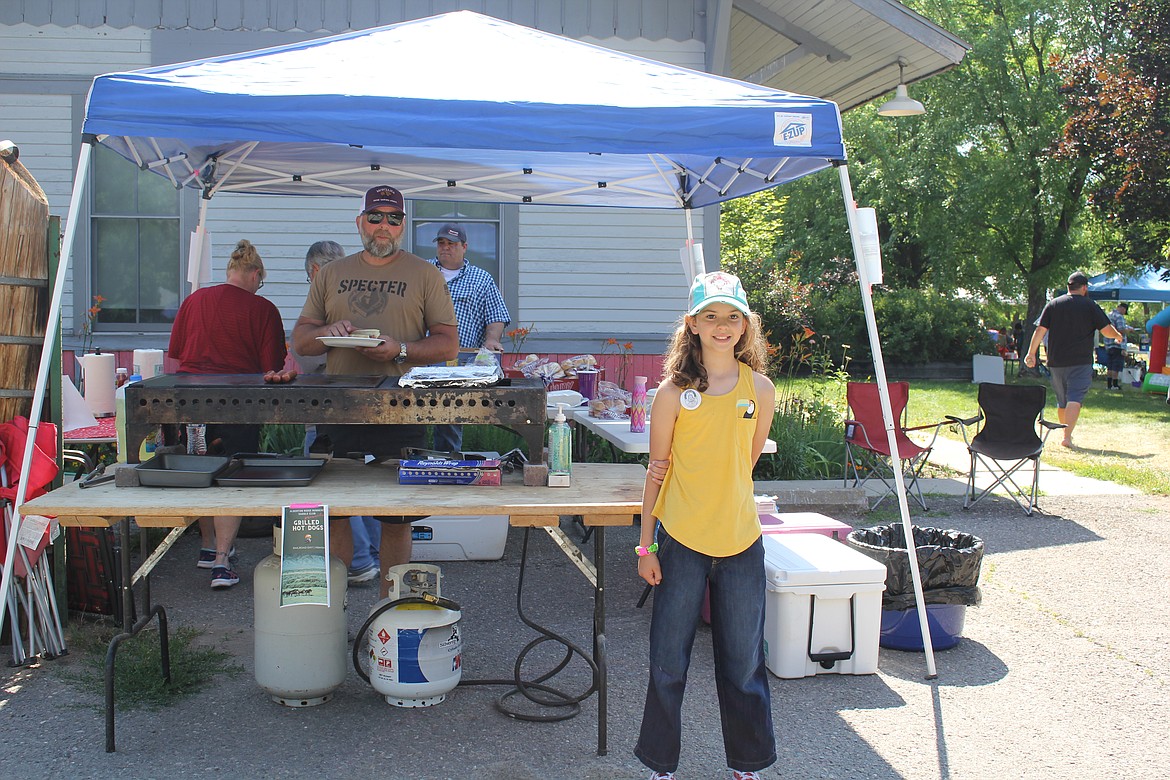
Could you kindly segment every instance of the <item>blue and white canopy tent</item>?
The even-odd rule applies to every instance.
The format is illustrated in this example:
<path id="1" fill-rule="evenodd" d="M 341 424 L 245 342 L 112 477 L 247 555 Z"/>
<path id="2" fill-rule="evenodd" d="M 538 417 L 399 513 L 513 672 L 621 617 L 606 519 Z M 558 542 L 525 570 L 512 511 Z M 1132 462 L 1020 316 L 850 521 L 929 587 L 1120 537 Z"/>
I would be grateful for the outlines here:
<path id="1" fill-rule="evenodd" d="M 838 106 L 830 101 L 779 91 L 625 54 L 470 12 L 457 12 L 292 45 L 98 77 L 89 94 L 81 150 L 49 318 L 49 334 L 57 332 L 62 291 L 93 145 L 99 143 L 182 187 L 198 188 L 203 194 L 200 223 L 217 192 L 318 196 L 356 195 L 391 178 L 408 198 L 564 205 L 672 208 L 689 210 L 764 190 L 831 166 L 837 165 L 856 258 L 875 251 L 862 235 L 862 218 L 852 196 Z M 870 291 L 875 267 L 858 261 L 863 302 L 891 452 L 898 452 Z M 32 425 L 38 424 L 54 343 L 47 336 L 35 393 Z M 915 556 L 908 506 L 899 463 L 893 463 L 908 555 Z M 916 565 L 911 566 L 930 678 L 936 673 Z M 475 52 L 475 66 L 433 58 L 433 51 L 454 48 Z M 0 594 L 7 591 L 11 571 L 6 564 Z M 16 506 L 25 500 L 23 479 Z"/>
<path id="2" fill-rule="evenodd" d="M 1105 273 L 1090 277 L 1088 297 L 1100 301 L 1150 302 L 1170 302 L 1170 280 L 1163 278 L 1164 270 L 1147 270 L 1143 272 L 1129 272 Z"/>

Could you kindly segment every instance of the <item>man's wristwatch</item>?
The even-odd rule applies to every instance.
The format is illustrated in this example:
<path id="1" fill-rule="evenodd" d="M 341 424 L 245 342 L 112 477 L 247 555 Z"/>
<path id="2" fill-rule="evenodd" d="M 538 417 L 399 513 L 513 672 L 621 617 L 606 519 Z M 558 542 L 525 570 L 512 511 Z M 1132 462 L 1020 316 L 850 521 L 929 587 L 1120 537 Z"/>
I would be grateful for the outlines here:
<path id="1" fill-rule="evenodd" d="M 407 343 L 404 341 L 400 341 L 400 349 L 399 353 L 395 359 L 395 363 L 401 364 L 405 363 L 407 359 Z"/>

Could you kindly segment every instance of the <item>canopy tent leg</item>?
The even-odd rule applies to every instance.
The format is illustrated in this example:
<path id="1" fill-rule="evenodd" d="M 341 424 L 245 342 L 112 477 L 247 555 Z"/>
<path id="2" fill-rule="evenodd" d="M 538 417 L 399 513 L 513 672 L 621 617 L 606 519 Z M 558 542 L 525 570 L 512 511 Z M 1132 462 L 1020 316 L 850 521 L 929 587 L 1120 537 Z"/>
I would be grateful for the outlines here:
<path id="1" fill-rule="evenodd" d="M 853 194 L 847 164 L 840 163 L 838 169 L 860 288 L 863 307 L 873 359 L 876 380 L 894 475 L 895 492 L 897 497 L 911 573 L 927 667 L 927 680 L 937 676 L 925 605 L 904 480 L 898 450 L 896 435 L 897 421 L 893 415 L 871 294 L 870 270 L 865 261 L 861 241 L 856 204 Z"/>
<path id="2" fill-rule="evenodd" d="M 26 499 L 32 455 L 41 418 L 41 414 L 60 323 L 62 295 L 79 219 L 81 202 L 95 140 L 87 137 L 81 145 L 66 225 L 60 260 L 55 279 L 29 421 L 29 427 L 22 459 L 19 482 L 14 504 L 14 525 L 8 539 L 7 555 L 0 580 L 0 594 L 6 594 L 11 584 L 16 541 L 23 519 L 21 509 Z M 0 626 L 3 622 L 7 599 L 0 598 Z"/>

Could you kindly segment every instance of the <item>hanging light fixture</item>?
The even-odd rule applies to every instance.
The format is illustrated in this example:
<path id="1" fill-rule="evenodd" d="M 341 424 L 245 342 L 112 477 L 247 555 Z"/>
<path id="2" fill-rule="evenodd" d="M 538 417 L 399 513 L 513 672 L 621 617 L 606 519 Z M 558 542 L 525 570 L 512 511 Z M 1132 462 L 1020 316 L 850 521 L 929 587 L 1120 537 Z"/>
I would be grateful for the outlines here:
<path id="1" fill-rule="evenodd" d="M 891 117 L 921 115 L 926 112 L 922 102 L 909 98 L 906 86 L 904 82 L 904 69 L 906 62 L 901 56 L 898 60 L 899 74 L 899 79 L 894 98 L 881 105 L 878 111 L 878 115 Z"/>

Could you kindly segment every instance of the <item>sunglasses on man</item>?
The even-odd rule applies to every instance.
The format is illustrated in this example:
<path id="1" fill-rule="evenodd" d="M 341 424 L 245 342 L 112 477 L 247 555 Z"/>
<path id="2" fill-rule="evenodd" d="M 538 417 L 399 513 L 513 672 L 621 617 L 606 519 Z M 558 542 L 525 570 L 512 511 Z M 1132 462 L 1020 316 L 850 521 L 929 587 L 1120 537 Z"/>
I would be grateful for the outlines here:
<path id="1" fill-rule="evenodd" d="M 365 213 L 367 223 L 374 225 L 380 224 L 385 220 L 392 226 L 399 226 L 403 224 L 406 215 L 402 212 L 392 212 L 388 213 L 375 211 L 370 211 Z"/>

